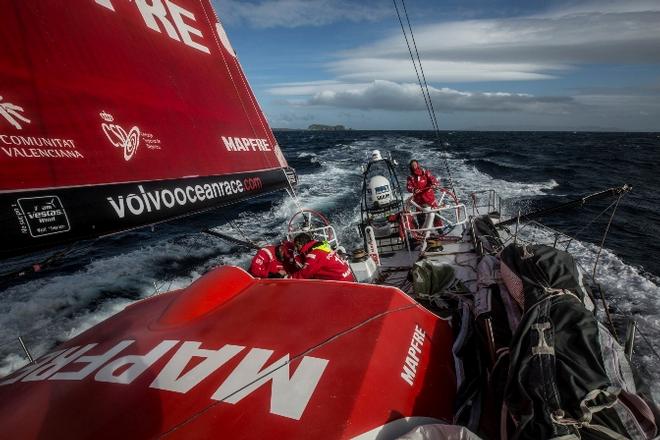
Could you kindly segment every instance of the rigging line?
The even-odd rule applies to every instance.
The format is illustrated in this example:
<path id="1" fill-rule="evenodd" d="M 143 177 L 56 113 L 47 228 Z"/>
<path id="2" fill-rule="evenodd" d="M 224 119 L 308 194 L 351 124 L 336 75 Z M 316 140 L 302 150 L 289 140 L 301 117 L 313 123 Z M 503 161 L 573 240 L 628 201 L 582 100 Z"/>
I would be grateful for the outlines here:
<path id="1" fill-rule="evenodd" d="M 231 68 L 225 56 L 224 52 L 221 48 L 221 44 L 218 39 L 216 32 L 212 32 L 219 52 L 226 69 L 229 76 L 230 82 L 232 83 L 236 97 L 240 103 L 243 110 L 243 113 L 249 124 L 253 134 L 256 135 L 256 131 L 253 122 L 250 118 L 246 105 L 240 94 L 239 89 L 232 73 Z M 203 11 L 209 24 L 211 23 L 209 16 L 203 3 L 200 2 Z M 241 70 L 236 57 L 234 60 L 239 71 Z M 215 14 L 215 11 L 213 11 L 213 15 L 214 14 L 218 23 L 220 22 Z"/>
<path id="2" fill-rule="evenodd" d="M 249 238 L 239 226 L 235 224 L 233 220 L 229 219 L 225 216 L 223 214 L 223 218 L 224 218 L 226 223 L 229 223 L 231 227 L 237 231 L 241 236 L 245 242 L 249 243 L 257 248 L 261 248 L 262 246 L 258 243 L 255 242 Z"/>
<path id="3" fill-rule="evenodd" d="M 175 276 L 173 273 L 172 275 L 163 280 L 157 286 L 154 282 L 154 290 L 145 297 L 137 300 L 135 302 L 152 297 L 158 294 L 168 292 L 172 286 Z M 80 242 L 75 242 L 65 250 L 57 252 L 47 259 L 47 261 L 52 259 L 56 260 L 65 256 L 74 251 L 79 251 L 85 249 L 94 245 L 98 238 L 85 246 L 78 248 L 73 247 Z M 192 243 L 187 247 L 183 258 L 187 258 L 195 247 L 197 247 L 199 240 L 203 235 L 194 236 Z M 48 327 L 51 327 L 51 324 L 47 324 L 31 330 L 31 331 L 18 335 L 24 337 L 30 337 L 42 331 Z M 17 343 L 11 338 L 0 342 L 0 348 Z M 235 226 L 230 220 L 229 222 L 232 226 L 245 236 L 241 229 Z M 166 283 L 169 283 L 168 287 L 162 292 L 160 290 Z M 246 241 L 256 244 L 246 238 Z"/>
<path id="4" fill-rule="evenodd" d="M 297 208 L 300 214 L 303 214 L 303 208 L 295 191 L 292 185 L 289 182 L 289 188 L 286 189 L 287 192 L 296 205 Z"/>
<path id="5" fill-rule="evenodd" d="M 435 126 L 433 117 L 430 112 L 430 108 L 426 94 L 424 89 L 422 85 L 421 78 L 418 70 L 416 61 L 415 61 L 405 28 L 402 20 L 396 0 L 393 0 L 393 2 L 397 15 L 404 37 L 416 75 L 417 75 L 418 83 L 424 99 L 425 105 L 433 126 L 433 129 L 437 131 Z"/>
<path id="6" fill-rule="evenodd" d="M 654 346 L 651 343 L 648 338 L 642 331 L 637 322 L 635 322 L 635 326 L 642 337 L 643 339 L 656 357 L 660 360 L 660 355 L 656 350 Z"/>
<path id="7" fill-rule="evenodd" d="M 237 66 L 239 67 L 238 71 L 244 87 L 263 130 L 265 136 L 270 132 L 270 133 L 275 141 L 275 145 L 273 145 L 273 152 L 274 152 L 278 163 L 278 167 L 283 173 L 288 186 L 287 192 L 294 201 L 300 212 L 302 212 L 302 208 L 300 203 L 287 174 L 285 169 L 280 161 L 280 156 L 283 157 L 279 143 L 273 132 L 267 127 L 267 123 L 265 121 L 265 115 L 255 98 L 238 60 L 236 59 Z"/>
<path id="8" fill-rule="evenodd" d="M 303 208 L 297 195 L 292 183 L 290 181 L 285 169 L 281 167 L 281 169 L 284 174 L 288 187 L 286 190 L 289 196 L 294 202 L 300 213 L 302 216 L 303 210 Z M 297 181 L 297 177 L 296 175 L 296 179 Z"/>
<path id="9" fill-rule="evenodd" d="M 422 78 L 423 83 L 428 99 L 428 103 L 430 106 L 430 113 L 433 120 L 435 131 L 438 138 L 440 137 L 439 132 L 439 126 L 435 112 L 429 89 L 428 85 L 419 53 L 416 42 L 407 10 L 405 3 L 405 0 L 401 0 L 404 12 L 408 26 L 411 38 L 419 66 Z"/>
<path id="10" fill-rule="evenodd" d="M 610 229 L 612 222 L 620 201 L 624 193 L 621 193 L 617 199 L 615 204 L 607 226 L 602 239 L 594 264 L 592 275 L 592 280 L 595 280 L 596 272 L 599 259 L 601 253 L 604 246 L 605 241 Z M 604 309 L 611 329 L 615 338 L 618 343 L 618 336 L 612 320 L 605 296 L 600 284 L 596 284 L 600 293 L 601 301 Z"/>
<path id="11" fill-rule="evenodd" d="M 280 148 L 277 140 L 272 130 L 267 129 L 267 124 L 265 121 L 265 115 L 254 95 L 247 79 L 244 74 L 242 67 L 235 52 L 236 57 L 234 59 L 241 81 L 250 101 L 264 133 L 266 135 L 270 132 L 277 145 L 273 146 L 275 151 Z M 218 39 L 216 32 L 212 32 L 218 50 L 221 55 L 235 89 L 239 93 L 235 83 L 228 63 L 224 55 L 223 46 Z M 286 173 L 276 154 L 279 167 L 283 172 L 288 185 L 292 190 L 289 194 L 302 212 L 302 209 Z M 242 105 L 253 132 L 256 134 L 256 132 L 243 103 L 239 96 Z M 212 24 L 203 2 L 200 2 L 207 19 L 207 23 Z M 213 9 L 210 9 L 218 24 L 222 26 L 221 22 Z"/>
<path id="12" fill-rule="evenodd" d="M 232 228 L 236 229 L 245 241 L 252 244 L 256 246 L 260 246 L 258 244 L 249 238 L 242 229 L 231 220 L 229 220 L 229 222 L 232 227 Z"/>
<path id="13" fill-rule="evenodd" d="M 51 266 L 56 264 L 67 256 L 75 251 L 78 252 L 90 248 L 98 241 L 99 237 L 98 237 L 83 245 L 80 245 L 81 241 L 75 241 L 65 248 L 55 252 L 43 260 L 36 262 L 29 266 L 24 266 L 23 268 L 13 271 L 0 274 L 0 287 L 7 285 L 11 281 L 32 273 L 36 273 L 48 268 Z"/>
<path id="14" fill-rule="evenodd" d="M 417 63 L 415 61 L 407 36 L 399 11 L 396 0 L 393 0 L 395 8 L 409 52 L 417 77 L 425 102 L 430 119 L 436 135 L 436 139 L 441 140 L 439 126 L 430 94 L 427 81 L 426 80 L 421 60 L 410 21 L 405 4 L 405 0 L 401 0 L 402 4 L 417 57 Z M 449 182 L 449 186 L 454 194 L 456 194 L 456 192 L 447 158 L 443 154 L 443 161 Z M 419 63 L 419 67 L 423 80 L 423 85 L 416 64 Z"/>
<path id="15" fill-rule="evenodd" d="M 143 299 L 149 298 L 159 294 L 169 292 L 173 283 L 174 279 L 176 275 L 173 272 L 172 275 L 161 282 L 157 287 L 154 282 L 154 291 Z M 204 235 L 201 232 L 200 235 L 195 236 L 192 243 L 187 247 L 183 260 L 189 256 L 193 249 L 197 247 L 199 239 Z M 169 283 L 167 288 L 162 292 L 159 290 L 167 283 Z M 140 301 L 139 299 L 135 302 Z"/>
<path id="16" fill-rule="evenodd" d="M 423 68 L 422 62 L 417 47 L 416 42 L 407 10 L 405 4 L 405 0 L 401 0 L 408 24 L 415 51 L 417 58 L 428 98 L 428 102 L 430 106 L 430 113 L 434 121 L 437 140 L 441 139 L 438 121 L 437 118 L 427 82 Z M 443 160 L 449 182 L 449 185 L 453 193 L 456 194 L 450 169 L 447 158 L 443 154 Z"/>
<path id="17" fill-rule="evenodd" d="M 161 293 L 160 290 L 165 284 L 169 282 L 169 287 L 162 293 L 169 291 L 174 280 L 174 274 L 162 281 L 159 285 L 154 284 L 154 291 L 146 296 L 133 302 L 138 302 L 142 300 L 150 298 Z M 47 328 L 51 328 L 53 324 L 49 323 L 36 328 L 26 333 L 19 334 L 18 336 L 25 338 L 26 337 L 32 337 Z M 186 252 L 183 258 L 185 258 L 189 256 L 193 248 L 197 246 L 200 236 L 195 237 L 192 244 L 186 248 Z M 11 344 L 17 344 L 17 342 L 14 338 L 10 338 L 0 342 L 0 348 L 3 348 Z"/>
<path id="18" fill-rule="evenodd" d="M 594 264 L 592 278 L 595 279 L 596 270 L 600 255 L 603 249 L 606 238 L 608 234 L 619 203 L 624 193 L 621 193 L 616 201 L 611 215 L 607 226 L 602 239 L 600 245 Z"/>
<path id="19" fill-rule="evenodd" d="M 586 229 L 590 226 L 597 220 L 613 206 L 618 203 L 618 199 L 615 200 L 596 216 L 587 224 L 584 226 L 572 236 L 569 236 L 569 239 L 565 248 L 566 252 L 570 246 L 572 241 L 575 240 L 577 241 L 579 235 Z"/>
<path id="20" fill-rule="evenodd" d="M 603 308 L 605 312 L 609 327 L 612 334 L 617 342 L 620 343 L 619 336 L 615 326 L 614 325 L 613 321 L 607 302 L 605 298 L 604 292 L 600 283 L 595 283 L 595 288 L 598 290 Z"/>

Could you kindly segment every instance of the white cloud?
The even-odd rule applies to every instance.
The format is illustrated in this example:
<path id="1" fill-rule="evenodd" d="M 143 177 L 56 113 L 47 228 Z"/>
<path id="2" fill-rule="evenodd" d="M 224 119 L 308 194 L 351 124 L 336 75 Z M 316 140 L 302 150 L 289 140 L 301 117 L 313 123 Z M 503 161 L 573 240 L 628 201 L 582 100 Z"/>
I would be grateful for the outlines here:
<path id="1" fill-rule="evenodd" d="M 584 64 L 608 63 L 660 63 L 660 1 L 628 1 L 586 3 L 563 10 L 555 10 L 543 15 L 523 17 L 445 22 L 415 28 L 415 39 L 422 58 L 427 79 L 434 81 L 451 82 L 536 80 L 553 78 L 559 73 Z M 408 49 L 398 28 L 391 36 L 370 44 L 340 53 L 338 60 L 328 64 L 329 70 L 343 80 L 370 81 L 376 79 L 399 81 L 415 80 L 415 75 L 410 63 Z"/>
<path id="2" fill-rule="evenodd" d="M 400 84 L 383 80 L 377 80 L 368 84 L 334 84 L 333 90 L 324 89 L 320 84 L 312 97 L 305 101 L 295 101 L 296 105 L 321 106 L 326 106 L 367 110 L 416 111 L 426 110 L 419 85 L 412 83 Z M 543 113 L 566 114 L 574 111 L 581 106 L 570 97 L 536 97 L 530 94 L 499 92 L 468 92 L 445 88 L 438 89 L 430 86 L 429 91 L 436 111 L 442 112 L 465 111 L 518 111 L 536 113 Z"/>
<path id="3" fill-rule="evenodd" d="M 226 23 L 244 23 L 257 28 L 271 28 L 276 27 L 293 28 L 307 26 L 322 26 L 341 21 L 361 22 L 366 21 L 376 21 L 392 14 L 391 8 L 382 3 L 358 3 L 347 0 L 264 0 L 258 1 L 224 0 L 215 6 Z"/>
<path id="4" fill-rule="evenodd" d="M 467 82 L 490 81 L 519 81 L 552 79 L 556 77 L 553 73 L 570 69 L 570 67 L 558 64 L 508 63 L 470 62 L 446 61 L 424 58 L 423 63 L 425 78 L 430 82 Z M 395 81 L 416 81 L 416 74 L 409 59 L 395 59 L 364 57 L 341 59 L 328 64 L 328 70 L 344 81 L 371 81 L 377 79 L 383 79 Z"/>
<path id="5" fill-rule="evenodd" d="M 272 95 L 279 96 L 299 96 L 312 95 L 321 91 L 341 91 L 346 89 L 347 84 L 336 80 L 323 80 L 321 81 L 297 82 L 278 84 L 267 91 Z M 360 86 L 358 83 L 352 86 Z"/>
<path id="6" fill-rule="evenodd" d="M 555 16 L 564 16 L 572 14 L 592 14 L 643 12 L 656 12 L 660 10 L 660 3 L 656 0 L 629 0 L 625 1 L 617 0 L 591 0 L 584 1 L 570 5 L 564 5 L 559 9 L 551 10 L 542 16 L 550 17 Z"/>
<path id="7" fill-rule="evenodd" d="M 657 92 L 641 92 L 633 79 L 616 84 L 630 86 L 631 90 L 573 90 L 569 97 L 565 88 L 559 93 L 565 96 L 535 96 L 531 94 L 506 92 L 506 86 L 489 86 L 491 93 L 468 91 L 466 87 L 442 88 L 439 84 L 506 81 L 545 81 L 567 77 L 583 68 L 590 68 L 598 64 L 619 66 L 623 77 L 626 65 L 660 65 L 660 0 L 599 0 L 595 1 L 572 1 L 570 5 L 529 16 L 442 22 L 415 27 L 415 38 L 422 57 L 427 80 L 432 84 L 431 93 L 436 110 L 442 112 L 488 112 L 504 117 L 507 113 L 516 121 L 537 118 L 544 123 L 568 124 L 583 121 L 614 126 L 619 123 L 635 129 L 651 127 L 658 129 L 656 119 L 660 116 L 660 103 Z M 407 111 L 407 116 L 425 109 L 415 73 L 412 68 L 407 48 L 398 28 L 393 26 L 389 36 L 353 49 L 334 54 L 335 58 L 325 64 L 328 80 L 277 84 L 268 89 L 270 94 L 290 98 L 285 101 L 296 107 L 314 108 L 318 111 L 340 108 L 367 110 L 369 115 Z M 336 13 L 330 13 L 329 19 L 336 20 Z"/>

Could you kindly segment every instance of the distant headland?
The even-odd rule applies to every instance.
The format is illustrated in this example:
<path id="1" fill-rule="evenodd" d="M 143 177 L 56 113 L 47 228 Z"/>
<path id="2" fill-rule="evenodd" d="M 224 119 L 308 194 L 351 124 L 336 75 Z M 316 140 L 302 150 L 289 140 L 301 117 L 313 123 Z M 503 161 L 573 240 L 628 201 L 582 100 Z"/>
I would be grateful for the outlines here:
<path id="1" fill-rule="evenodd" d="M 303 130 L 316 131 L 348 131 L 353 130 L 342 125 L 334 125 L 314 124 L 310 124 L 306 129 L 278 128 L 273 128 L 274 131 L 299 131 Z"/>
<path id="2" fill-rule="evenodd" d="M 345 126 L 341 125 L 335 125 L 333 126 L 329 125 L 317 124 L 313 124 L 308 126 L 308 130 L 317 131 L 341 131 L 350 130 L 350 127 L 348 130 Z"/>

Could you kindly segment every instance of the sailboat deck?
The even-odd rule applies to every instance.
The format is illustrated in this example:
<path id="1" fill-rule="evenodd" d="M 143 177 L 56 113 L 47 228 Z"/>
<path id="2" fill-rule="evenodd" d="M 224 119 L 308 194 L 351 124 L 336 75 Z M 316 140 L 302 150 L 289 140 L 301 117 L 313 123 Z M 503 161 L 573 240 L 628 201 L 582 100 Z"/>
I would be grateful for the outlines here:
<path id="1" fill-rule="evenodd" d="M 471 290 L 476 288 L 476 266 L 478 258 L 473 245 L 467 234 L 462 234 L 460 242 L 454 239 L 460 234 L 455 234 L 448 240 L 441 240 L 442 250 L 422 252 L 418 249 L 410 250 L 404 249 L 387 254 L 381 255 L 380 277 L 376 280 L 376 284 L 397 287 L 414 298 L 420 299 L 414 292 L 411 273 L 412 268 L 417 261 L 426 260 L 437 266 L 447 265 L 453 268 L 456 278 Z"/>

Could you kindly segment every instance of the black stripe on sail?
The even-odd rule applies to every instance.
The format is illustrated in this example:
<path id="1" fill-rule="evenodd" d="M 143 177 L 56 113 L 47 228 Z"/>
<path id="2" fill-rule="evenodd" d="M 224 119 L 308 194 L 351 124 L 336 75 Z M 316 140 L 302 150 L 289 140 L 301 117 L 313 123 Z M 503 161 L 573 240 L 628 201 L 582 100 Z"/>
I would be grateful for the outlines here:
<path id="1" fill-rule="evenodd" d="M 53 246 L 115 233 L 157 223 L 227 205 L 288 187 L 287 175 L 280 169 L 217 176 L 198 177 L 116 184 L 109 184 L 0 194 L 0 228 L 3 237 L 0 258 L 15 256 Z"/>

